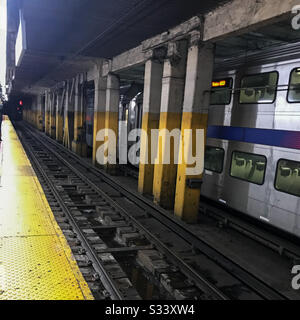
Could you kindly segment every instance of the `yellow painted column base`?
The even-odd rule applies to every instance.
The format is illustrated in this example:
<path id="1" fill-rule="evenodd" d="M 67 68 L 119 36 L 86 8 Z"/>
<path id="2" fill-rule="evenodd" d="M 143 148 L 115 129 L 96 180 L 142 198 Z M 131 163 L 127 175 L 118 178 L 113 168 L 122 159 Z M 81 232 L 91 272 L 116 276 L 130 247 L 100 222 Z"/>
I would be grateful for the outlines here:
<path id="1" fill-rule="evenodd" d="M 48 135 L 50 135 L 50 114 L 51 113 L 47 112 L 45 114 L 45 133 Z"/>
<path id="2" fill-rule="evenodd" d="M 55 138 L 58 142 L 62 142 L 63 140 L 63 117 L 59 114 L 57 114 L 56 117 L 56 129 Z"/>
<path id="3" fill-rule="evenodd" d="M 199 175 L 187 176 L 186 173 L 187 165 L 184 163 L 178 165 L 178 170 L 176 187 L 175 206 L 174 211 L 176 216 L 189 223 L 196 223 L 198 218 L 200 195 L 200 189 L 191 189 L 186 185 L 187 179 L 202 179 L 203 174 Z M 204 129 L 205 133 L 205 142 L 206 140 L 206 136 L 208 119 L 208 115 L 206 114 L 193 113 L 185 112 L 182 117 L 182 126 L 181 131 L 184 136 L 184 130 L 189 129 L 193 129 L 193 139 L 192 143 L 193 149 L 193 154 L 195 154 L 196 148 L 196 129 Z M 183 151 L 184 145 L 184 138 L 183 141 L 182 149 Z M 180 154 L 184 154 L 181 150 Z"/>
<path id="4" fill-rule="evenodd" d="M 82 142 L 74 141 L 72 141 L 72 151 L 76 153 L 76 154 L 80 156 L 85 157 L 87 156 L 87 144 Z"/>
<path id="5" fill-rule="evenodd" d="M 141 158 L 147 160 L 146 156 L 148 153 L 148 163 L 145 162 L 140 164 L 139 169 L 138 191 L 142 194 L 152 194 L 153 190 L 154 169 L 154 165 L 151 161 L 151 130 L 159 128 L 159 120 L 160 116 L 159 113 L 143 113 L 142 129 L 147 133 L 147 137 L 142 137 L 141 146 Z"/>
<path id="6" fill-rule="evenodd" d="M 38 112 L 37 117 L 37 126 L 38 130 L 43 131 L 43 122 L 42 113 Z"/>
<path id="7" fill-rule="evenodd" d="M 170 149 L 170 164 L 163 164 L 162 156 L 166 154 L 167 146 L 162 143 L 162 138 L 166 135 L 160 133 L 159 149 L 159 163 L 155 164 L 154 173 L 153 192 L 154 198 L 154 202 L 159 205 L 166 209 L 173 209 L 174 207 L 175 190 L 176 182 L 177 170 L 177 166 L 174 162 L 174 143 L 171 138 Z M 174 129 L 180 130 L 181 124 L 181 113 L 168 112 L 164 112 L 160 114 L 160 125 L 159 130 L 167 129 L 170 133 Z"/>
<path id="8" fill-rule="evenodd" d="M 51 138 L 56 139 L 56 127 L 51 127 L 51 135 L 50 133 Z"/>
<path id="9" fill-rule="evenodd" d="M 97 133 L 101 130 L 105 128 L 105 121 L 106 113 L 104 112 L 95 112 L 94 115 L 94 123 L 93 142 L 93 157 L 92 155 L 93 164 L 97 166 L 102 167 L 97 161 L 96 156 L 97 158 L 97 151 L 99 147 L 103 144 L 103 141 L 97 141 Z"/>
<path id="10" fill-rule="evenodd" d="M 79 141 L 82 134 L 84 123 L 84 116 L 83 112 L 77 111 L 75 112 L 74 113 L 74 141 Z"/>
<path id="11" fill-rule="evenodd" d="M 70 148 L 70 144 L 69 129 L 69 125 L 68 116 L 66 116 L 64 122 L 63 139 L 63 144 L 66 148 Z"/>
<path id="12" fill-rule="evenodd" d="M 118 119 L 118 112 L 106 112 L 105 117 L 105 129 L 108 130 L 108 129 L 112 130 L 115 134 L 116 141 L 115 150 L 112 150 L 116 157 L 117 153 L 117 149 L 116 151 L 117 146 L 118 134 L 118 124 L 119 126 Z M 117 175 L 118 173 L 118 165 L 115 163 L 110 163 L 108 162 L 104 167 L 105 171 L 111 175 Z M 106 136 L 105 141 L 105 143 L 108 139 Z M 108 154 L 107 152 L 106 157 Z"/>

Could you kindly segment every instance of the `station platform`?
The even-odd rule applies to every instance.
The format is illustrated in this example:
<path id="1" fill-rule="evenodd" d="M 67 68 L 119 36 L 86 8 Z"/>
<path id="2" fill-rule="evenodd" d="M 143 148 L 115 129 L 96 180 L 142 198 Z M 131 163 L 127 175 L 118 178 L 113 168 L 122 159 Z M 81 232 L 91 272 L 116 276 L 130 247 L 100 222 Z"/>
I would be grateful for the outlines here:
<path id="1" fill-rule="evenodd" d="M 10 121 L 6 118 L 2 123 L 2 137 L 3 141 L 0 146 L 0 174 L 1 178 L 0 189 L 0 300 L 92 300 L 93 298 L 89 288 L 82 275 L 63 234 L 56 221 L 37 177 Z"/>

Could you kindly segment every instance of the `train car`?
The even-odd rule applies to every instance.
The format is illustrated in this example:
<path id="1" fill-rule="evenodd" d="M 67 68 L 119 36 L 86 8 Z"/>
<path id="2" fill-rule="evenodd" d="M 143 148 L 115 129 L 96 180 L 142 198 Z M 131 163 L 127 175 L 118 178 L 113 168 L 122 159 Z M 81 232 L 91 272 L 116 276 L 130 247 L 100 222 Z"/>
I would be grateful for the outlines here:
<path id="1" fill-rule="evenodd" d="M 216 63 L 211 92 L 211 104 L 209 110 L 209 121 L 205 159 L 205 169 L 201 194 L 230 208 L 299 237 L 300 233 L 300 43 L 296 43 L 268 49 L 258 53 L 250 54 L 246 57 L 236 58 Z M 130 98 L 123 97 L 123 101 L 120 105 L 120 120 L 127 121 L 128 130 L 141 127 L 142 107 L 142 93 L 136 96 L 127 94 Z"/>
<path id="2" fill-rule="evenodd" d="M 223 62 L 217 65 L 212 86 L 207 145 L 205 159 L 205 172 L 203 180 L 202 194 L 207 197 L 294 235 L 300 237 L 300 57 L 299 52 L 300 44 L 293 44 L 267 50 L 259 54 L 254 54 L 244 58 Z"/>
<path id="3" fill-rule="evenodd" d="M 137 143 L 139 138 L 136 139 L 136 141 L 129 141 L 127 140 L 125 144 L 123 140 L 126 137 L 128 140 L 129 133 L 136 129 L 141 129 L 142 125 L 143 103 L 143 86 L 139 84 L 133 83 L 131 85 L 125 86 L 121 88 L 121 100 L 119 110 L 119 137 L 118 146 L 120 146 L 120 149 L 123 154 L 128 154 L 128 150 L 135 144 Z M 137 152 L 132 158 L 134 161 L 133 165 L 138 168 L 139 167 L 138 162 L 139 152 Z M 121 123 L 126 125 L 126 127 L 121 126 Z M 118 158 L 120 158 L 119 151 L 118 153 Z M 128 132 L 124 132 L 125 129 Z"/>

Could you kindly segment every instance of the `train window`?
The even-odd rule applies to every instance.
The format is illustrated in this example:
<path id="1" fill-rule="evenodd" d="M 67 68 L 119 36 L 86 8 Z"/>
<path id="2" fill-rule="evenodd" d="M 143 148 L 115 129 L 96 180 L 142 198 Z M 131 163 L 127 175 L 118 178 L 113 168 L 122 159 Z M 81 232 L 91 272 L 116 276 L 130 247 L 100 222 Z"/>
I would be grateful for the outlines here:
<path id="1" fill-rule="evenodd" d="M 231 100 L 233 83 L 233 79 L 231 78 L 225 78 L 227 79 L 214 80 L 212 83 L 210 102 L 211 105 L 225 105 L 230 104 Z"/>
<path id="2" fill-rule="evenodd" d="M 279 191 L 291 194 L 296 196 L 300 196 L 300 162 L 293 161 L 282 159 L 278 162 L 277 168 L 275 184 L 275 188 Z"/>
<path id="3" fill-rule="evenodd" d="M 222 173 L 223 169 L 224 157 L 225 152 L 224 149 L 215 147 L 207 146 L 206 145 L 205 156 L 205 166 L 204 164 L 205 169 L 210 171 L 218 173 Z"/>
<path id="4" fill-rule="evenodd" d="M 297 69 L 292 70 L 290 77 L 289 87 L 288 92 L 288 102 L 293 103 L 300 102 L 300 68 L 295 68 Z"/>
<path id="5" fill-rule="evenodd" d="M 278 71 L 273 71 L 275 72 L 264 73 L 253 75 L 247 76 L 242 79 L 241 83 L 240 100 L 240 104 L 272 103 L 275 101 L 278 81 Z"/>
<path id="6" fill-rule="evenodd" d="M 247 181 L 255 184 L 262 185 L 264 184 L 265 175 L 267 163 L 267 157 L 260 155 L 241 152 L 233 152 L 230 173 L 232 177 Z"/>

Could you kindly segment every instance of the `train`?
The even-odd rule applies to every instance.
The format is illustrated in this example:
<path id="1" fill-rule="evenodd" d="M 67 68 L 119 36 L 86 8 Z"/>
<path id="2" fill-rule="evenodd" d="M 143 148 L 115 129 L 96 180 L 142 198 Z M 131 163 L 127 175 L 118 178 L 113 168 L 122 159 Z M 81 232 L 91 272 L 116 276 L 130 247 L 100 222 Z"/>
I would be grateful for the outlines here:
<path id="1" fill-rule="evenodd" d="M 247 215 L 261 222 L 298 237 L 300 236 L 300 53 L 300 42 L 277 47 L 272 47 L 267 50 L 232 59 L 216 61 L 210 96 L 207 137 L 207 143 L 205 153 L 205 169 L 201 191 L 202 195 L 242 214 Z M 130 116 L 125 117 L 139 129 L 141 125 L 142 103 L 136 99 L 126 104 L 129 115 L 134 109 L 135 119 Z"/>
<path id="2" fill-rule="evenodd" d="M 216 63 L 212 86 L 205 158 L 205 173 L 203 179 L 203 186 L 201 191 L 204 196 L 279 229 L 299 237 L 300 233 L 300 66 L 299 43 L 271 48 L 263 52 L 244 57 Z"/>

